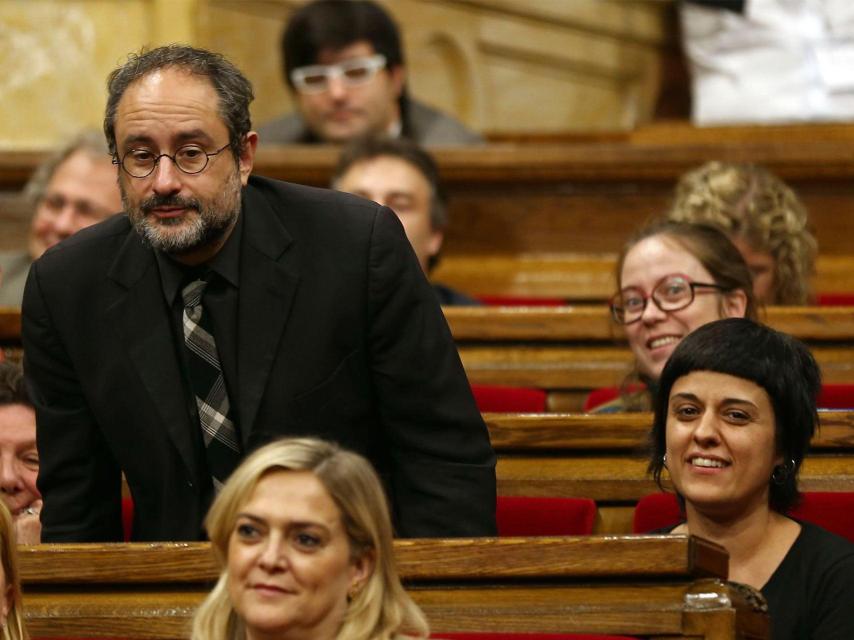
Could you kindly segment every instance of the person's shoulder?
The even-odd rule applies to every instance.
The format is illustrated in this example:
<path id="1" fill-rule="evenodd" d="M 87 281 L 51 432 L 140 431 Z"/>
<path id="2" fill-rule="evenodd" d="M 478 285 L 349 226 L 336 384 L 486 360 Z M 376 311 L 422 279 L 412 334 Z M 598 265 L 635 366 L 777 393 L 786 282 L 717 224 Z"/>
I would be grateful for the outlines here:
<path id="1" fill-rule="evenodd" d="M 293 112 L 262 124 L 257 129 L 259 144 L 295 144 L 305 142 L 307 136 L 305 123 L 298 113 Z"/>
<path id="2" fill-rule="evenodd" d="M 801 528 L 801 533 L 797 541 L 803 553 L 819 561 L 833 563 L 840 561 L 850 565 L 854 570 L 854 542 L 812 523 L 804 521 L 799 521 Z"/>
<path id="3" fill-rule="evenodd" d="M 453 117 L 410 97 L 408 107 L 408 117 L 412 138 L 421 145 L 443 145 L 482 144 L 484 140 L 483 136 L 467 127 L 462 123 Z"/>

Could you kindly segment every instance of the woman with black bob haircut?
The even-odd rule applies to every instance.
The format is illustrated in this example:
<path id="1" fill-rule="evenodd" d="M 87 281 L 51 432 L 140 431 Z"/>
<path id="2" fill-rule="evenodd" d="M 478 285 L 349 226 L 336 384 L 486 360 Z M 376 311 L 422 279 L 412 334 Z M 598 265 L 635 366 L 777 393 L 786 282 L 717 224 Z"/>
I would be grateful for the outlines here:
<path id="1" fill-rule="evenodd" d="M 821 385 L 819 368 L 809 350 L 800 341 L 744 318 L 730 318 L 706 324 L 685 337 L 674 351 L 663 370 L 655 401 L 650 470 L 660 487 L 665 468 L 684 509 L 685 521 L 670 530 L 674 533 L 690 533 L 723 545 L 730 554 L 729 579 L 759 589 L 768 601 L 773 639 L 854 639 L 854 544 L 811 523 L 795 521 L 785 514 L 798 501 L 797 475 L 817 425 L 816 398 Z"/>

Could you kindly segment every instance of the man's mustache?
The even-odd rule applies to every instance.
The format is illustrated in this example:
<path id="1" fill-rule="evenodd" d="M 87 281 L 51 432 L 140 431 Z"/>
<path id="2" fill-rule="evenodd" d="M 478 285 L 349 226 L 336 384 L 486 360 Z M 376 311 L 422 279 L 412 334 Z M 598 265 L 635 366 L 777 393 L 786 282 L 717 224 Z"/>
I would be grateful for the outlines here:
<path id="1" fill-rule="evenodd" d="M 143 201 L 140 205 L 140 210 L 146 214 L 150 213 L 152 209 L 163 207 L 178 207 L 186 209 L 193 209 L 198 212 L 201 206 L 199 201 L 194 198 L 186 198 L 176 195 L 155 195 Z"/>

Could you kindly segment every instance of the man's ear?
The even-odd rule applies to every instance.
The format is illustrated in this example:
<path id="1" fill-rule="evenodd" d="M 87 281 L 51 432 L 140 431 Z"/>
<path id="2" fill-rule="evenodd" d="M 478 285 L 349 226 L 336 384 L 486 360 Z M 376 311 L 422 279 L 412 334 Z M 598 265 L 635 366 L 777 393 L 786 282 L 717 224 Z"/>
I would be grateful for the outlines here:
<path id="1" fill-rule="evenodd" d="M 438 255 L 442 246 L 444 238 L 444 231 L 434 229 L 431 233 L 428 245 L 428 254 L 430 258 Z"/>
<path id="2" fill-rule="evenodd" d="M 258 142 L 258 133 L 251 131 L 245 135 L 243 148 L 238 159 L 241 182 L 243 186 L 247 186 L 248 178 L 252 171 L 254 164 L 254 157 Z"/>

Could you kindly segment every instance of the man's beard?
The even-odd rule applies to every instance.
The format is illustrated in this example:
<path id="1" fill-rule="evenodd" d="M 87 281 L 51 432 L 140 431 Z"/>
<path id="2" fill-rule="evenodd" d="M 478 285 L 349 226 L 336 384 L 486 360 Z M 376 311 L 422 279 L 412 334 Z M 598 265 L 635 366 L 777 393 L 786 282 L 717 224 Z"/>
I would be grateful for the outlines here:
<path id="1" fill-rule="evenodd" d="M 223 186 L 218 195 L 211 200 L 205 201 L 192 197 L 183 197 L 176 195 L 154 195 L 135 206 L 130 200 L 124 187 L 120 182 L 122 202 L 131 223 L 146 243 L 156 250 L 169 254 L 179 255 L 188 253 L 212 244 L 220 240 L 231 227 L 240 211 L 241 182 L 238 171 L 234 171 Z M 173 206 L 185 208 L 189 212 L 179 218 L 158 220 L 151 212 L 156 207 Z M 196 215 L 192 215 L 188 210 L 195 210 Z"/>

